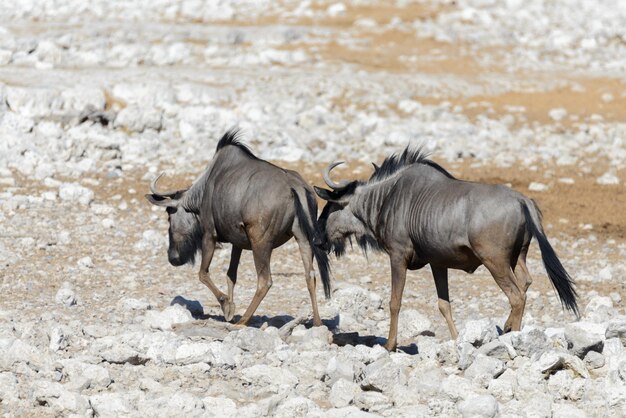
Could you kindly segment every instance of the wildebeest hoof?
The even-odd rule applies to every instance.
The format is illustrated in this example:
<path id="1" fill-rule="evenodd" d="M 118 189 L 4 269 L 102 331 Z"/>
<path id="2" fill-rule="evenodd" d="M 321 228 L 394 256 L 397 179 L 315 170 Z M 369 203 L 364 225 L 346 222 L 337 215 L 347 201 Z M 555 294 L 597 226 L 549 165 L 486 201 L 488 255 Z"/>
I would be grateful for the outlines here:
<path id="1" fill-rule="evenodd" d="M 384 346 L 387 351 L 392 352 L 396 350 L 397 346 L 397 344 L 392 344 L 388 343 L 384 345 Z"/>
<path id="2" fill-rule="evenodd" d="M 227 301 L 226 301 L 222 304 L 222 308 L 225 319 L 228 322 L 232 321 L 233 318 L 235 314 L 236 308 L 236 307 L 235 303 Z"/>

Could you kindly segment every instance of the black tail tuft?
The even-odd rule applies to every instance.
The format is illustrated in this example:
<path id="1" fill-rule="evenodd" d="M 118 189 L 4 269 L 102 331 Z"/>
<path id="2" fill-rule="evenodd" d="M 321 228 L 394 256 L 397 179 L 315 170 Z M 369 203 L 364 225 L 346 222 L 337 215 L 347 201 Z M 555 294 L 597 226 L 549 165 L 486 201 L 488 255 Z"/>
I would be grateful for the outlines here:
<path id="1" fill-rule="evenodd" d="M 330 265 L 327 253 L 323 250 L 314 244 L 314 240 L 320 232 L 318 223 L 316 210 L 317 206 L 314 196 L 307 189 L 306 193 L 307 205 L 309 210 L 309 214 L 306 213 L 298 196 L 296 191 L 292 189 L 295 205 L 296 215 L 310 245 L 317 264 L 324 290 L 325 295 L 327 299 L 331 299 L 330 269 Z"/>
<path id="2" fill-rule="evenodd" d="M 544 233 L 541 223 L 541 213 L 536 205 L 533 201 L 526 201 L 522 204 L 527 224 L 533 236 L 537 239 L 546 271 L 561 301 L 562 305 L 579 317 L 579 309 L 577 303 L 577 294 L 574 281 L 564 268 Z"/>

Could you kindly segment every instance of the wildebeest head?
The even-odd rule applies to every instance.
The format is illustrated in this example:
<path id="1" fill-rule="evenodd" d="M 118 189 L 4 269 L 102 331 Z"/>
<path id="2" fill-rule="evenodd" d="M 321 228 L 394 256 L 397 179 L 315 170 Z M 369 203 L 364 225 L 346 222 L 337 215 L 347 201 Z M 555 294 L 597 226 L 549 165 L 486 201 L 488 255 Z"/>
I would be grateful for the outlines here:
<path id="1" fill-rule="evenodd" d="M 144 195 L 150 203 L 158 206 L 165 207 L 168 215 L 169 228 L 168 233 L 169 237 L 168 260 L 174 266 L 178 266 L 195 261 L 195 256 L 201 244 L 201 229 L 197 214 L 185 207 L 183 203 L 187 189 L 163 192 L 156 189 L 156 184 L 162 173 L 152 181 L 150 186 L 151 194 Z"/>
<path id="2" fill-rule="evenodd" d="M 322 236 L 318 237 L 317 244 L 327 251 L 333 251 L 338 257 L 344 254 L 346 240 L 354 236 L 361 247 L 365 249 L 372 244 L 373 238 L 364 222 L 356 216 L 350 206 L 357 189 L 362 183 L 355 181 L 343 181 L 336 183 L 330 179 L 330 171 L 343 162 L 337 162 L 328 166 L 324 173 L 324 180 L 331 190 L 314 187 L 315 191 L 319 197 L 327 202 L 319 218 L 319 227 L 322 232 Z"/>

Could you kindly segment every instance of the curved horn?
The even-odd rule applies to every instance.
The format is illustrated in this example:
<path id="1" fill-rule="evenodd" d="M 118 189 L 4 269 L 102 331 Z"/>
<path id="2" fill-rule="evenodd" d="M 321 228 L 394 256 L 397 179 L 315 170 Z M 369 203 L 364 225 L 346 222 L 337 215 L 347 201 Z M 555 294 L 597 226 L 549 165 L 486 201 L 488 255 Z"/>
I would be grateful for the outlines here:
<path id="1" fill-rule="evenodd" d="M 330 177 L 330 171 L 336 167 L 341 164 L 343 164 L 343 161 L 339 161 L 331 164 L 325 169 L 323 176 L 323 178 L 326 184 L 333 189 L 339 189 L 344 187 L 348 185 L 350 183 L 347 181 L 342 181 L 338 183 L 333 182 L 331 178 Z"/>
<path id="2" fill-rule="evenodd" d="M 164 172 L 161 172 L 158 176 L 153 179 L 150 185 L 150 191 L 155 195 L 157 195 L 163 197 L 170 197 L 175 195 L 178 191 L 171 191 L 161 192 L 156 189 L 156 185 L 158 180 L 163 176 Z"/>

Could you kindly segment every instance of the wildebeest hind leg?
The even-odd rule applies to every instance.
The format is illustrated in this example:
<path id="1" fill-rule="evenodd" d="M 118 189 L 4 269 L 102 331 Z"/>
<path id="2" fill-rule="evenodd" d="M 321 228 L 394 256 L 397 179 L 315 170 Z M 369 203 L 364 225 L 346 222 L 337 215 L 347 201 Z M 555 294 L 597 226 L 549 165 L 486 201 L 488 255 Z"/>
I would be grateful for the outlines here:
<path id="1" fill-rule="evenodd" d="M 238 325 L 247 325 L 261 302 L 264 298 L 272 285 L 270 266 L 270 262 L 272 250 L 271 245 L 264 243 L 257 247 L 253 245 L 252 249 L 255 267 L 257 274 L 257 289 L 249 306 L 240 320 L 239 319 Z"/>
<path id="2" fill-rule="evenodd" d="M 448 289 L 448 269 L 445 267 L 431 265 L 431 267 L 437 291 L 438 299 L 438 306 L 440 311 L 447 323 L 452 339 L 456 339 L 458 335 L 458 332 L 453 321 Z"/>
<path id="3" fill-rule="evenodd" d="M 313 255 L 311 247 L 306 237 L 300 231 L 294 231 L 294 235 L 298 244 L 305 271 L 305 277 L 307 286 L 311 299 L 313 314 L 313 322 L 314 326 L 322 326 L 321 319 L 320 319 L 316 297 L 316 281 L 315 272 L 313 268 Z"/>
<path id="4" fill-rule="evenodd" d="M 524 303 L 522 306 L 520 316 L 520 322 L 525 308 L 526 296 L 527 291 L 532 282 L 532 279 L 526 265 L 526 260 L 527 248 L 522 250 L 518 258 L 517 263 L 514 269 L 514 273 L 517 279 L 518 286 L 522 291 L 524 295 Z"/>
<path id="5" fill-rule="evenodd" d="M 388 351 L 392 351 L 396 349 L 397 345 L 397 340 L 398 320 L 402 297 L 406 279 L 406 269 L 407 271 L 406 261 L 400 260 L 394 260 L 392 257 L 391 261 L 392 283 L 390 306 L 390 314 L 391 318 L 389 332 L 388 340 L 385 347 Z"/>
<path id="6" fill-rule="evenodd" d="M 498 285 L 503 291 L 509 300 L 511 307 L 511 312 L 505 323 L 503 332 L 515 331 L 519 331 L 521 327 L 522 315 L 526 300 L 525 291 L 519 288 L 517 279 L 509 264 L 503 256 L 502 260 L 494 261 L 484 259 L 483 263 L 490 272 Z"/>
<path id="7" fill-rule="evenodd" d="M 233 245 L 232 247 L 229 267 L 227 273 L 228 297 L 228 302 L 229 303 L 225 304 L 224 314 L 226 321 L 231 321 L 235 313 L 236 307 L 234 301 L 234 289 L 237 279 L 237 272 L 240 260 L 242 249 Z"/>
<path id="8" fill-rule="evenodd" d="M 225 306 L 228 305 L 228 299 L 226 295 L 218 289 L 216 285 L 212 281 L 210 277 L 209 269 L 215 249 L 215 241 L 210 237 L 204 237 L 202 244 L 202 259 L 199 274 L 199 280 L 208 287 L 217 299 L 223 311 L 225 312 Z"/>

